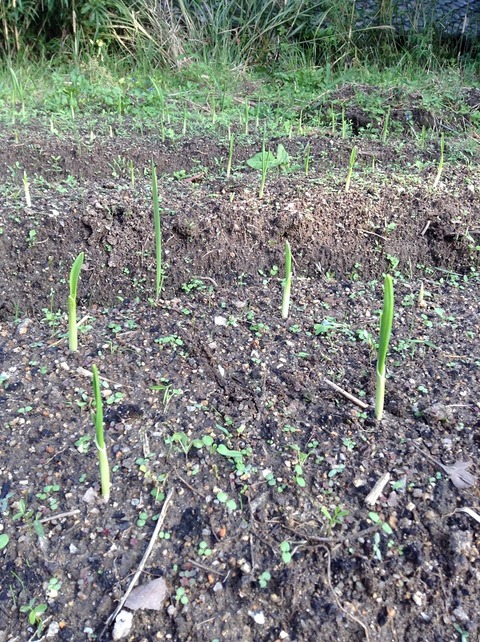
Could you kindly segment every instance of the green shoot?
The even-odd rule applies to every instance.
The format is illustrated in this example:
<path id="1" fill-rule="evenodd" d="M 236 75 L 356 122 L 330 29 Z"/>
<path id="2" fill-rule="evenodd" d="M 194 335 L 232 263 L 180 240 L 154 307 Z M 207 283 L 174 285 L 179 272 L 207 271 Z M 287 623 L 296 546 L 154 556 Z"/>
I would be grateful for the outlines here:
<path id="1" fill-rule="evenodd" d="M 78 332 L 76 309 L 76 304 L 78 284 L 79 277 L 82 267 L 84 258 L 84 254 L 82 251 L 73 262 L 69 277 L 70 293 L 68 299 L 68 331 L 69 349 L 72 351 L 77 351 L 78 347 Z"/>
<path id="2" fill-rule="evenodd" d="M 382 134 L 382 142 L 385 144 L 387 140 L 388 136 L 389 128 L 390 112 L 391 114 L 391 107 L 389 106 L 388 108 L 385 116 L 383 129 Z"/>
<path id="3" fill-rule="evenodd" d="M 269 156 L 270 152 L 266 153 L 265 142 L 266 133 L 265 131 L 262 144 L 261 161 L 261 182 L 259 192 L 259 198 L 263 198 L 264 190 L 266 179 L 267 172 L 269 167 Z"/>
<path id="4" fill-rule="evenodd" d="M 187 127 L 187 111 L 186 104 L 184 104 L 183 115 L 182 134 L 184 136 L 186 135 Z"/>
<path id="5" fill-rule="evenodd" d="M 32 205 L 28 178 L 26 173 L 24 170 L 23 179 L 24 191 L 25 195 L 25 199 L 27 207 L 31 207 L 31 205 Z"/>
<path id="6" fill-rule="evenodd" d="M 98 454 L 100 472 L 101 492 L 102 496 L 107 503 L 110 496 L 110 472 L 105 443 L 104 439 L 103 420 L 103 404 L 100 389 L 98 370 L 95 364 L 92 367 L 93 386 L 95 403 L 95 413 L 94 420 L 96 433 L 95 442 Z"/>
<path id="7" fill-rule="evenodd" d="M 307 177 L 309 174 L 310 154 L 310 143 L 307 143 L 304 154 L 305 154 L 304 159 L 304 166 L 305 176 Z"/>
<path id="8" fill-rule="evenodd" d="M 156 168 L 152 159 L 152 184 L 153 204 L 154 214 L 155 236 L 156 262 L 156 283 L 155 296 L 158 301 L 162 289 L 164 277 L 162 258 L 162 233 L 160 219 L 160 215 L 158 193 L 158 186 Z"/>
<path id="9" fill-rule="evenodd" d="M 442 131 L 440 139 L 440 157 L 436 176 L 434 181 L 433 186 L 435 189 L 437 187 L 440 180 L 443 169 L 444 159 L 444 134 Z"/>
<path id="10" fill-rule="evenodd" d="M 245 111 L 244 110 L 245 130 L 245 135 L 249 135 L 249 126 L 250 108 L 249 104 L 248 99 L 245 99 L 245 103 L 244 107 Z"/>
<path id="11" fill-rule="evenodd" d="M 234 135 L 232 131 L 230 134 L 229 153 L 229 155 L 227 164 L 226 177 L 228 179 L 230 178 L 232 163 L 234 147 Z"/>
<path id="12" fill-rule="evenodd" d="M 347 138 L 348 128 L 348 123 L 345 114 L 345 108 L 346 107 L 342 106 L 341 119 L 341 130 L 342 134 L 341 135 L 342 139 L 346 139 Z"/>
<path id="13" fill-rule="evenodd" d="M 377 420 L 381 420 L 383 414 L 385 390 L 386 372 L 385 365 L 387 352 L 390 339 L 393 319 L 394 301 L 392 276 L 386 274 L 384 284 L 384 304 L 380 319 L 380 333 L 376 374 L 376 387 L 375 416 Z"/>
<path id="14" fill-rule="evenodd" d="M 129 164 L 130 176 L 132 189 L 136 188 L 135 187 L 135 172 L 133 160 L 130 159 Z"/>
<path id="15" fill-rule="evenodd" d="M 283 281 L 283 288 L 282 311 L 282 318 L 287 320 L 289 312 L 290 298 L 292 275 L 292 267 L 291 248 L 288 239 L 285 243 L 285 277 Z"/>
<path id="16" fill-rule="evenodd" d="M 345 192 L 348 192 L 350 188 L 350 184 L 354 166 L 356 160 L 357 152 L 357 148 L 355 145 L 352 149 L 350 157 L 349 166 L 345 186 Z"/>

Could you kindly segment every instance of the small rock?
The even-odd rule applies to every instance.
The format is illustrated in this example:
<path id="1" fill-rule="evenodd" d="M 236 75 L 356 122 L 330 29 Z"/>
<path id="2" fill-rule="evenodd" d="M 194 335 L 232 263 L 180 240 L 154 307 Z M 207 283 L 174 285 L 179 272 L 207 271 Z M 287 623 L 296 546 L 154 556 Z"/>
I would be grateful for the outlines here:
<path id="1" fill-rule="evenodd" d="M 265 624 L 265 617 L 263 612 L 261 611 L 248 611 L 248 613 L 252 618 L 256 624 L 262 625 Z"/>
<path id="2" fill-rule="evenodd" d="M 115 624 L 113 628 L 112 637 L 114 641 L 119 640 L 127 636 L 130 632 L 132 628 L 133 622 L 133 614 L 130 612 L 122 609 L 117 616 L 115 620 Z"/>
<path id="3" fill-rule="evenodd" d="M 418 606 L 422 606 L 423 600 L 423 595 L 421 592 L 417 591 L 412 595 L 412 599 L 415 603 Z"/>
<path id="4" fill-rule="evenodd" d="M 464 623 L 468 622 L 470 618 L 469 617 L 468 615 L 462 607 L 457 607 L 453 612 L 453 614 L 457 620 L 458 620 Z"/>
<path id="5" fill-rule="evenodd" d="M 83 501 L 88 504 L 93 503 L 95 500 L 97 495 L 93 487 L 91 487 L 87 489 L 82 498 Z"/>
<path id="6" fill-rule="evenodd" d="M 226 326 L 227 324 L 227 320 L 225 317 L 221 316 L 215 316 L 214 318 L 214 322 L 216 326 Z"/>
<path id="7" fill-rule="evenodd" d="M 27 332 L 29 327 L 32 323 L 31 319 L 25 318 L 17 327 L 16 332 L 20 335 L 25 335 Z"/>
<path id="8" fill-rule="evenodd" d="M 79 552 L 78 546 L 77 548 L 72 542 L 69 547 L 69 551 L 71 555 L 76 554 Z"/>
<path id="9" fill-rule="evenodd" d="M 60 630 L 60 626 L 58 622 L 54 621 L 50 623 L 50 624 L 45 635 L 46 635 L 47 640 L 49 638 L 53 638 L 58 634 Z"/>

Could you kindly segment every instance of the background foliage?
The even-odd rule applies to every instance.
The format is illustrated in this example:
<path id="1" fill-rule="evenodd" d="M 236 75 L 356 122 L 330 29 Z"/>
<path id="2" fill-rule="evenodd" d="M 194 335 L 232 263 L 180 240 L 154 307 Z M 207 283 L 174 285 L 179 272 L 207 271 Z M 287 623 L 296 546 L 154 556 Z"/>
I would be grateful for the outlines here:
<path id="1" fill-rule="evenodd" d="M 232 63 L 270 63 L 285 55 L 317 63 L 329 60 L 332 65 L 342 62 L 352 64 L 359 58 L 363 59 L 384 57 L 387 64 L 393 56 L 403 55 L 416 56 L 423 64 L 425 57 L 440 55 L 456 56 L 460 51 L 475 51 L 476 43 L 459 34 L 451 40 L 445 39 L 445 29 L 437 31 L 437 22 L 422 20 L 420 29 L 410 20 L 407 31 L 400 29 L 392 8 L 396 0 L 368 0 L 368 12 L 364 0 L 359 0 L 360 9 L 350 0 L 3 0 L 0 4 L 1 32 L 0 51 L 9 58 L 42 54 L 48 56 L 59 54 L 76 57 L 87 54 L 102 57 L 116 50 L 147 57 L 149 61 L 162 66 L 178 67 L 190 60 L 215 60 Z"/>

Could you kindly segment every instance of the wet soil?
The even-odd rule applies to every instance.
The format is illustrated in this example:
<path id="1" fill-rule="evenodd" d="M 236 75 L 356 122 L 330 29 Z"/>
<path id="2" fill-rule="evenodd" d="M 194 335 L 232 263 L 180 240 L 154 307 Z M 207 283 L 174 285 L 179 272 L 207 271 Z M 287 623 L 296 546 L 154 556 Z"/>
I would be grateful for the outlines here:
<path id="1" fill-rule="evenodd" d="M 0 409 L 1 533 L 10 537 L 0 554 L 0 642 L 41 638 L 76 640 L 112 640 L 110 618 L 140 564 L 164 503 L 166 515 L 138 583 L 164 577 L 168 591 L 159 610 L 136 609 L 127 639 L 191 641 L 442 641 L 478 639 L 479 543 L 477 521 L 463 508 L 478 510 L 478 485 L 457 488 L 441 464 L 477 462 L 479 427 L 480 176 L 478 163 L 466 153 L 447 163 L 435 188 L 439 145 L 405 138 L 382 143 L 363 137 L 355 139 L 358 155 L 349 192 L 344 185 L 353 141 L 320 131 L 269 142 L 273 152 L 281 142 L 292 159 L 286 169 L 269 171 L 263 198 L 258 197 L 260 176 L 244 162 L 259 150 L 259 140 L 236 146 L 231 178 L 225 178 L 229 142 L 204 136 L 174 142 L 126 129 L 92 138 L 88 131 L 57 137 L 37 123 L 25 128 L 17 139 L 7 128 L 1 133 L 0 252 Z M 381 422 L 374 420 L 375 352 L 382 299 L 382 274 L 394 275 L 396 307 L 389 357 L 385 413 Z M 109 503 L 101 501 L 92 420 L 91 365 L 99 366 L 105 410 L 105 435 L 113 479 Z M 165 269 L 164 290 L 155 300 L 155 256 L 149 168 L 152 158 L 158 169 Z M 78 292 L 79 350 L 70 353 L 65 336 L 69 269 L 80 250 L 86 252 Z M 295 271 L 289 319 L 281 319 L 284 240 L 291 241 Z M 30 178 L 31 206 L 24 205 L 23 171 Z M 354 403 L 330 387 L 326 378 L 356 396 Z M 365 500 L 381 478 L 385 482 L 373 504 Z M 23 607 L 47 606 L 35 621 Z M 311 154 L 308 174 L 303 170 L 307 144 Z"/>

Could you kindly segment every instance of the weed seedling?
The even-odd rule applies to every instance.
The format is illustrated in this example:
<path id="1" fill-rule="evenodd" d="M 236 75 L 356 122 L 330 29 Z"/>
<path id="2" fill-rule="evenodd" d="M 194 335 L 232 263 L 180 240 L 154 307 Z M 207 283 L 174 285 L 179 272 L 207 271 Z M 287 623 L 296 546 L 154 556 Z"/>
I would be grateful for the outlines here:
<path id="1" fill-rule="evenodd" d="M 84 259 L 84 254 L 82 251 L 75 260 L 72 266 L 69 279 L 70 293 L 68 299 L 68 333 L 69 349 L 72 351 L 77 351 L 78 347 L 78 328 L 76 314 L 76 305 L 78 282 Z"/>
<path id="2" fill-rule="evenodd" d="M 266 588 L 268 584 L 268 583 L 271 579 L 271 575 L 269 571 L 265 571 L 258 577 L 258 581 L 261 588 Z"/>
<path id="3" fill-rule="evenodd" d="M 43 614 L 47 609 L 47 604 L 41 604 L 35 605 L 35 598 L 31 598 L 28 604 L 20 607 L 20 612 L 28 614 L 28 620 L 31 625 L 36 627 L 36 631 L 37 635 L 41 634 L 44 627 L 44 624 L 41 618 Z"/>
<path id="4" fill-rule="evenodd" d="M 291 562 L 292 558 L 292 554 L 290 544 L 288 541 L 283 541 L 280 545 L 280 550 L 282 559 L 285 564 L 287 564 Z"/>
<path id="5" fill-rule="evenodd" d="M 357 148 L 355 145 L 352 149 L 349 162 L 349 166 L 345 185 L 345 192 L 348 192 L 350 188 L 350 184 L 354 166 L 356 160 L 357 154 Z"/>
<path id="6" fill-rule="evenodd" d="M 375 416 L 377 420 L 381 420 L 383 414 L 385 390 L 386 372 L 385 365 L 387 352 L 390 339 L 393 319 L 394 300 L 393 289 L 393 283 L 391 275 L 386 275 L 384 285 L 384 304 L 380 319 L 380 333 L 376 374 L 376 387 Z"/>
<path id="7" fill-rule="evenodd" d="M 291 248 L 288 239 L 285 244 L 285 277 L 283 281 L 283 288 L 282 311 L 282 318 L 287 319 L 288 317 L 290 301 L 291 286 L 292 276 L 292 267 Z"/>
<path id="8" fill-rule="evenodd" d="M 96 432 L 95 443 L 98 453 L 100 473 L 101 489 L 101 493 L 105 502 L 108 502 L 110 495 L 110 472 L 105 443 L 104 439 L 103 418 L 103 404 L 100 389 L 98 370 L 95 364 L 92 367 L 92 377 L 95 405 L 95 411 L 94 420 Z"/>
<path id="9" fill-rule="evenodd" d="M 1 534 L 0 535 L 0 550 L 2 550 L 7 546 L 9 541 L 9 537 L 7 534 L 3 533 Z"/>

